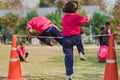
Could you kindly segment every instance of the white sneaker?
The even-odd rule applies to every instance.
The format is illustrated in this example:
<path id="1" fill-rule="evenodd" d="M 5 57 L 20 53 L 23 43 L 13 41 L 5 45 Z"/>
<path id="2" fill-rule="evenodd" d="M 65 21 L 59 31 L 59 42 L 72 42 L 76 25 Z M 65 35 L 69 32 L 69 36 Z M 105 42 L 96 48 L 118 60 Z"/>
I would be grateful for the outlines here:
<path id="1" fill-rule="evenodd" d="M 68 78 L 68 80 L 72 80 L 72 78 Z"/>
<path id="2" fill-rule="evenodd" d="M 72 76 L 67 76 L 68 80 L 72 80 Z"/>
<path id="3" fill-rule="evenodd" d="M 80 60 L 87 60 L 87 58 L 83 57 L 85 58 L 80 58 Z"/>
<path id="4" fill-rule="evenodd" d="M 87 58 L 86 59 L 82 53 L 78 53 L 80 54 L 80 60 L 86 60 Z"/>

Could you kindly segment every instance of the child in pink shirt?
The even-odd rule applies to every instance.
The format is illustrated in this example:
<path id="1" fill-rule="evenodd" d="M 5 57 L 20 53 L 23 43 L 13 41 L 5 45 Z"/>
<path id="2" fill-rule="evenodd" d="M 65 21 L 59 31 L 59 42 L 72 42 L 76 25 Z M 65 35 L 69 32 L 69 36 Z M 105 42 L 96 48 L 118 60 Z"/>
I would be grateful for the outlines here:
<path id="1" fill-rule="evenodd" d="M 66 14 L 64 15 L 62 19 L 62 23 L 63 29 L 62 28 L 63 42 L 63 51 L 65 55 L 65 59 L 63 60 L 65 60 L 66 74 L 68 78 L 68 80 L 72 80 L 73 68 L 73 51 L 74 53 L 73 48 L 74 45 L 77 46 L 78 51 L 81 55 L 81 52 L 84 53 L 84 49 L 82 45 L 82 42 L 80 34 L 81 32 L 81 24 L 88 24 L 89 20 L 88 17 L 84 17 L 80 15 L 77 13 L 78 7 L 78 2 L 76 1 L 69 1 L 65 6 L 63 10 Z"/>
<path id="2" fill-rule="evenodd" d="M 18 50 L 20 61 L 24 61 L 27 62 L 26 58 L 27 58 L 29 54 L 30 53 L 26 52 L 25 43 L 23 40 L 20 44 L 20 48 L 19 46 Z"/>
<path id="3" fill-rule="evenodd" d="M 41 16 L 36 16 L 38 17 L 33 17 L 27 24 L 27 28 L 30 36 L 31 32 L 32 34 L 32 29 L 36 30 L 39 34 L 39 36 L 47 36 L 58 37 L 62 37 L 62 36 L 59 31 L 51 21 L 45 17 Z M 37 38 L 44 42 L 48 45 L 53 46 L 53 45 L 49 38 L 41 38 L 39 37 Z M 54 38 L 56 41 L 62 45 L 62 38 Z"/>
<path id="4" fill-rule="evenodd" d="M 110 26 L 110 22 L 106 22 L 105 25 L 105 29 L 109 35 L 113 34 L 111 32 Z"/>

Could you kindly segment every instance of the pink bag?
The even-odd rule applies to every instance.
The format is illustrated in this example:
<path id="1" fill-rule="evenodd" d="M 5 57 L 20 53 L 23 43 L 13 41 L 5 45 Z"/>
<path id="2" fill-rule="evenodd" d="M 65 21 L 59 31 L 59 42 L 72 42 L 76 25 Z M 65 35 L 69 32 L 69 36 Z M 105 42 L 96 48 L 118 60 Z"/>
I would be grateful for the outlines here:
<path id="1" fill-rule="evenodd" d="M 106 60 L 108 52 L 108 46 L 107 46 L 103 45 L 105 46 L 100 46 L 100 48 L 98 54 L 98 58 L 101 60 Z"/>

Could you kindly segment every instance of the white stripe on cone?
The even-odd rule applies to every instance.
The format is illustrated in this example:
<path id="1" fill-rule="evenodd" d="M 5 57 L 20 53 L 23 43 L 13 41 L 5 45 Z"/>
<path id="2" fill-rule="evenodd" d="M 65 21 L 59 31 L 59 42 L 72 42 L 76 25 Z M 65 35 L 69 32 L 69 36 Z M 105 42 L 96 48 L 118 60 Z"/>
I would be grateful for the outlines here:
<path id="1" fill-rule="evenodd" d="M 10 50 L 17 50 L 17 48 L 13 48 Z"/>
<path id="2" fill-rule="evenodd" d="M 115 63 L 116 61 L 117 60 L 112 60 L 108 59 L 107 61 L 106 59 L 106 63 Z"/>
<path id="3" fill-rule="evenodd" d="M 10 62 L 15 62 L 19 60 L 19 58 L 12 58 L 11 57 Z"/>

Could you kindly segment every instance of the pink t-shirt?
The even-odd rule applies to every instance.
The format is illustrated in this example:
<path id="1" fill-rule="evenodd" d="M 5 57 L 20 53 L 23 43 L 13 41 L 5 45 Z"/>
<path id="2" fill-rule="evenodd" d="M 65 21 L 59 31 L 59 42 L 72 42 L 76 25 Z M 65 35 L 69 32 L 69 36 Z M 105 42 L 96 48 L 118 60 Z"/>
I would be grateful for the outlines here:
<path id="1" fill-rule="evenodd" d="M 68 36 L 79 35 L 81 31 L 81 24 L 88 24 L 89 21 L 88 18 L 81 16 L 80 15 L 76 13 L 73 13 L 69 14 L 71 13 L 66 13 L 63 18 L 62 20 L 62 24 L 63 28 L 62 33 L 63 36 Z"/>
<path id="2" fill-rule="evenodd" d="M 21 54 L 25 55 L 26 52 L 26 48 L 19 47 L 18 49 L 18 53 Z"/>
<path id="3" fill-rule="evenodd" d="M 111 35 L 112 34 L 110 29 L 107 29 L 108 34 Z"/>
<path id="4" fill-rule="evenodd" d="M 51 21 L 45 17 L 41 16 L 37 16 L 39 17 L 35 17 L 30 20 L 27 24 L 27 29 L 34 29 L 40 33 L 44 32 L 45 30 L 53 25 Z"/>

